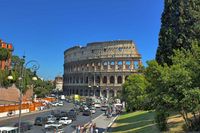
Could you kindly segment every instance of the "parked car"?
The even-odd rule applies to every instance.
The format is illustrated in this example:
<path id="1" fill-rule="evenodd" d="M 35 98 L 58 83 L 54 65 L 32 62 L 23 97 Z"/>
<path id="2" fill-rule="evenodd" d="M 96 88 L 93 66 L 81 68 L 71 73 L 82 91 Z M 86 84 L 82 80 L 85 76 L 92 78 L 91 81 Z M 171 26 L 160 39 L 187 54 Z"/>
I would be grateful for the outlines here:
<path id="1" fill-rule="evenodd" d="M 88 109 L 83 111 L 83 115 L 88 116 L 92 115 L 91 114 L 91 111 Z"/>
<path id="2" fill-rule="evenodd" d="M 21 122 L 20 125 L 20 131 L 23 132 L 30 130 L 31 130 L 32 126 L 33 125 L 29 122 Z M 19 123 L 15 123 L 14 126 L 14 127 L 18 127 L 19 125 Z"/>
<path id="3" fill-rule="evenodd" d="M 59 106 L 63 106 L 63 104 L 64 106 L 63 101 L 60 101 L 56 104 Z"/>
<path id="4" fill-rule="evenodd" d="M 68 118 L 74 121 L 75 119 L 76 121 L 76 118 L 77 114 L 75 110 L 74 111 L 73 109 L 69 111 L 67 117 L 68 115 Z"/>
<path id="5" fill-rule="evenodd" d="M 63 124 L 49 124 L 45 126 L 44 132 L 47 133 L 64 133 L 64 129 L 62 125 Z"/>
<path id="6" fill-rule="evenodd" d="M 47 117 L 36 117 L 35 122 L 34 124 L 37 125 L 43 125 L 47 123 Z"/>
<path id="7" fill-rule="evenodd" d="M 70 119 L 67 118 L 69 117 L 61 117 L 59 121 L 57 122 L 60 124 L 67 125 L 72 123 L 72 120 Z"/>

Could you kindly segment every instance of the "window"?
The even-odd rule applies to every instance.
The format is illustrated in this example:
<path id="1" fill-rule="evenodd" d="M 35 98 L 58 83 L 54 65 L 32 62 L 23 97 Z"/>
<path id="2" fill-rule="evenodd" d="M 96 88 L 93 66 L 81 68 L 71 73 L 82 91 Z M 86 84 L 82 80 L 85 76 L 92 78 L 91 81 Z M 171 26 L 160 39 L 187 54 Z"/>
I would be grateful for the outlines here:
<path id="1" fill-rule="evenodd" d="M 122 82 L 122 77 L 120 76 L 118 76 L 117 81 L 118 84 L 121 84 Z"/>
<path id="2" fill-rule="evenodd" d="M 122 51 L 122 47 L 120 47 L 119 46 L 118 51 Z"/>
<path id="3" fill-rule="evenodd" d="M 103 83 L 106 84 L 107 82 L 107 77 L 105 75 L 103 78 Z"/>
<path id="4" fill-rule="evenodd" d="M 111 76 L 110 79 L 110 83 L 113 84 L 114 84 L 114 76 Z"/>

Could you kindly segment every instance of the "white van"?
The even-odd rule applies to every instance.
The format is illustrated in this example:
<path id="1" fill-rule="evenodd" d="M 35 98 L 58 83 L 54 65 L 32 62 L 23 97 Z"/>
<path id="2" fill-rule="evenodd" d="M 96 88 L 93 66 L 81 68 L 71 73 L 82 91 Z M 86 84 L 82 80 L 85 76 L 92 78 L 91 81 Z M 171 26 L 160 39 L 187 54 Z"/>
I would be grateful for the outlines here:
<path id="1" fill-rule="evenodd" d="M 18 133 L 18 127 L 0 127 L 0 133 Z"/>

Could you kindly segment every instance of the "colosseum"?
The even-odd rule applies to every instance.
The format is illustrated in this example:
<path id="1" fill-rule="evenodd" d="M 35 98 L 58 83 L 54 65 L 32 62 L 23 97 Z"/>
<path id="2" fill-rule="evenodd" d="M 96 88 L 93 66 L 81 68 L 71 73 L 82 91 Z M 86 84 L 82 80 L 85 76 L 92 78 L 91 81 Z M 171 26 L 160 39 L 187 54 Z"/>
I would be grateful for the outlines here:
<path id="1" fill-rule="evenodd" d="M 141 56 L 138 52 L 135 45 L 132 40 L 115 40 L 117 41 L 112 41 L 98 42 L 88 43 L 85 47 L 77 46 L 72 47 L 64 51 L 64 83 L 63 87 L 65 94 L 70 95 L 74 94 L 78 94 L 82 96 L 94 96 L 107 97 L 107 98 L 111 97 L 115 97 L 120 94 L 122 89 L 122 85 L 130 74 L 138 73 L 138 69 L 142 65 L 141 60 Z"/>

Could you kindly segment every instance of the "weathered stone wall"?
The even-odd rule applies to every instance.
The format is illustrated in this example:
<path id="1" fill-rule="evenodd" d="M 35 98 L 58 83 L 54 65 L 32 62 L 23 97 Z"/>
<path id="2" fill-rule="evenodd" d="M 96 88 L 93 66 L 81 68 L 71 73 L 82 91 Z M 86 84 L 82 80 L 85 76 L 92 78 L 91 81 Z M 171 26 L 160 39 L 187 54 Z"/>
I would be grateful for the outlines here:
<path id="1" fill-rule="evenodd" d="M 121 91 L 121 86 L 125 81 L 130 74 L 137 73 L 139 69 L 142 64 L 141 59 L 141 55 L 139 54 L 133 41 L 127 40 L 123 40 L 119 41 L 110 41 L 102 42 L 88 43 L 86 47 L 75 46 L 64 51 L 64 56 L 64 85 L 63 83 L 64 92 L 69 95 L 74 94 L 78 94 L 86 96 L 97 96 L 112 97 L 116 97 Z"/>
<path id="2" fill-rule="evenodd" d="M 14 103 L 12 102 L 17 102 L 19 101 L 20 91 L 14 84 L 13 86 L 6 88 L 0 88 L 0 103 L 2 104 L 6 103 L 4 104 Z M 27 100 L 32 98 L 33 94 L 33 89 L 28 89 L 23 96 L 23 100 Z"/>

